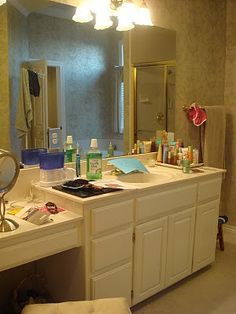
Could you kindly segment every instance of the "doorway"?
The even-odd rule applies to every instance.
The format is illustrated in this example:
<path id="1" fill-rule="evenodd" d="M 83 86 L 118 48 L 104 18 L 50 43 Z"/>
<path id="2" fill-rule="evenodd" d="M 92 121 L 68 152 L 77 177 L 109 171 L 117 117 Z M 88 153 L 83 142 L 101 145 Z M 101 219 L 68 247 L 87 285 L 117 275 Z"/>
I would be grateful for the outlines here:
<path id="1" fill-rule="evenodd" d="M 40 87 L 40 93 L 39 97 L 33 97 L 32 101 L 33 119 L 28 141 L 28 148 L 37 148 L 39 147 L 48 148 L 48 128 L 60 128 L 61 132 L 62 142 L 65 139 L 66 127 L 65 111 L 64 80 L 63 65 L 58 62 L 46 60 L 32 60 L 27 63 L 28 68 L 37 73 Z"/>

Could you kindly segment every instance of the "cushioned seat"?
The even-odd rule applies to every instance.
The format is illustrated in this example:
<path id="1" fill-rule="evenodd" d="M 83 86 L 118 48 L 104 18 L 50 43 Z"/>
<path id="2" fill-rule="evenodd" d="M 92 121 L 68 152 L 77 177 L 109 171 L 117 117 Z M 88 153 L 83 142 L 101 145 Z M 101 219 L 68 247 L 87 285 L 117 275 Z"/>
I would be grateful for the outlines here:
<path id="1" fill-rule="evenodd" d="M 39 304 L 34 304 L 25 306 L 21 314 L 131 314 L 129 307 L 125 298 L 108 298 L 106 299 L 99 299 L 91 301 L 73 301 L 57 303 Z"/>

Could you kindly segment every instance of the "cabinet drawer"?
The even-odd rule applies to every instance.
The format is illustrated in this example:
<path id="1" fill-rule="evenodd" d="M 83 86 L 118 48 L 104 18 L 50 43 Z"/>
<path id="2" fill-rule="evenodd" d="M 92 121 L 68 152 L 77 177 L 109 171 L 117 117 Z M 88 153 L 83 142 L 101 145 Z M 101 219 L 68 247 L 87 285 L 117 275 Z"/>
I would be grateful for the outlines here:
<path id="1" fill-rule="evenodd" d="M 113 297 L 125 297 L 131 306 L 131 300 L 132 270 L 132 266 L 130 262 L 126 264 L 121 266 L 103 274 L 95 277 L 91 279 L 91 290 L 92 288 L 91 295 L 92 299 L 104 298 Z"/>
<path id="2" fill-rule="evenodd" d="M 199 202 L 215 198 L 219 198 L 221 191 L 221 178 L 217 178 L 215 179 L 207 180 L 207 181 L 200 183 L 199 182 L 198 196 L 198 200 Z"/>
<path id="3" fill-rule="evenodd" d="M 92 210 L 92 221 L 91 226 L 92 230 L 92 234 L 103 232 L 107 230 L 115 228 L 132 222 L 133 220 L 133 200 L 129 200 L 127 201 L 120 202 L 117 204 L 113 204 Z"/>
<path id="4" fill-rule="evenodd" d="M 108 236 L 102 237 L 98 239 L 92 240 L 91 250 L 92 250 L 91 254 L 92 258 L 92 272 L 95 272 L 109 266 L 127 259 L 131 258 L 132 254 L 132 227 L 123 231 L 112 234 Z"/>
<path id="5" fill-rule="evenodd" d="M 196 184 L 191 184 L 191 185 L 173 189 L 163 192 L 159 192 L 155 194 L 148 195 L 137 199 L 136 216 L 137 221 L 146 219 L 152 217 L 156 215 L 163 214 L 171 210 L 176 208 L 180 208 L 186 206 L 191 206 L 195 204 L 196 200 L 197 187 Z"/>

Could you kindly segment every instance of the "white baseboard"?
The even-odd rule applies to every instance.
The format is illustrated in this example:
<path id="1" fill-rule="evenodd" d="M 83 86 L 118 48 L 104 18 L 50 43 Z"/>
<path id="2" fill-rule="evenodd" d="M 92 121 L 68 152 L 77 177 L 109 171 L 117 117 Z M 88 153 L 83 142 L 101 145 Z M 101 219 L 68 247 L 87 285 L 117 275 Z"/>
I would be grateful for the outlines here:
<path id="1" fill-rule="evenodd" d="M 236 245 L 236 226 L 232 226 L 232 225 L 225 224 L 223 228 L 224 232 L 224 238 L 226 242 L 228 242 L 235 243 Z"/>

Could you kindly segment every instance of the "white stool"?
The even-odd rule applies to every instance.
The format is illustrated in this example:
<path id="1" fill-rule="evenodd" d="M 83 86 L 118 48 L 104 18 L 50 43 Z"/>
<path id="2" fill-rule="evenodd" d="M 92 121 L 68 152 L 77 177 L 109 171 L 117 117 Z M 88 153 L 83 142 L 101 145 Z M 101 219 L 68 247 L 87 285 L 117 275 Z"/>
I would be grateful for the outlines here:
<path id="1" fill-rule="evenodd" d="M 65 314 L 123 314 L 131 314 L 129 307 L 125 298 L 109 298 L 105 299 L 99 299 L 91 301 L 70 301 L 58 303 L 36 304 L 28 305 L 23 308 L 22 314 Z"/>

